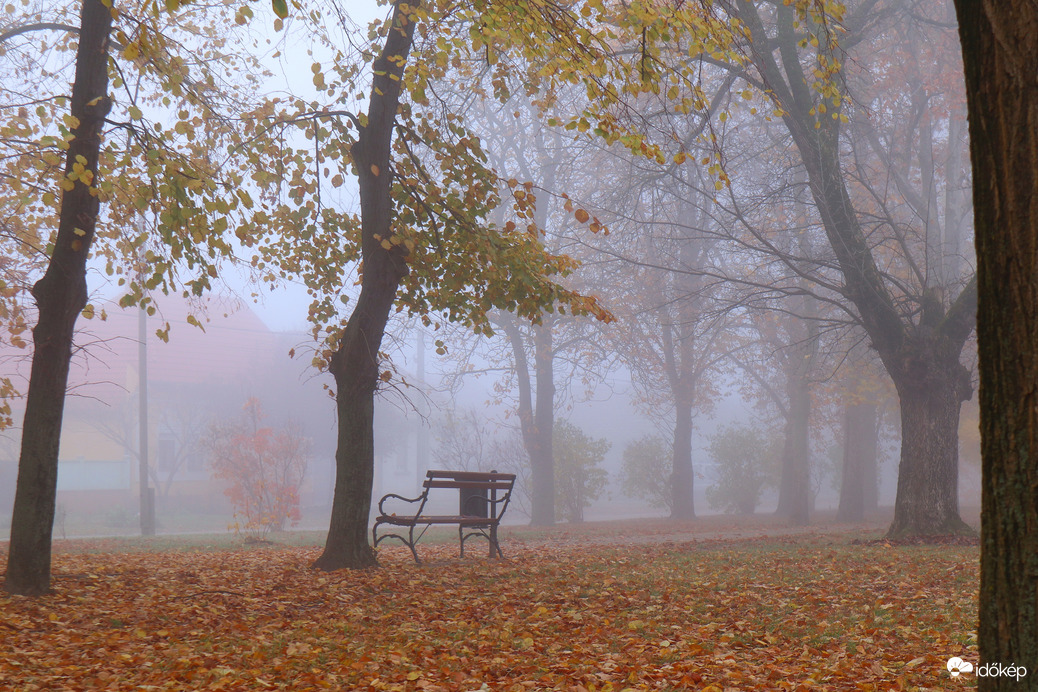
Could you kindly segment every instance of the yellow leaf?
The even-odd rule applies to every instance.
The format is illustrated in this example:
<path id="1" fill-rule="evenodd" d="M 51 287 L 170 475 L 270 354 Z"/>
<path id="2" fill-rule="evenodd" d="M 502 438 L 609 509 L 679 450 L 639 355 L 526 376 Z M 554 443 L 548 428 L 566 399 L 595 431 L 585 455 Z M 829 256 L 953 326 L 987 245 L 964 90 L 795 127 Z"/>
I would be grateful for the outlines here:
<path id="1" fill-rule="evenodd" d="M 371 164 L 370 169 L 372 174 L 377 177 L 380 173 L 380 170 L 378 166 L 374 164 Z"/>
<path id="2" fill-rule="evenodd" d="M 582 223 L 586 223 L 590 218 L 590 214 L 586 210 L 582 209 L 577 209 L 574 215 L 578 222 Z"/>

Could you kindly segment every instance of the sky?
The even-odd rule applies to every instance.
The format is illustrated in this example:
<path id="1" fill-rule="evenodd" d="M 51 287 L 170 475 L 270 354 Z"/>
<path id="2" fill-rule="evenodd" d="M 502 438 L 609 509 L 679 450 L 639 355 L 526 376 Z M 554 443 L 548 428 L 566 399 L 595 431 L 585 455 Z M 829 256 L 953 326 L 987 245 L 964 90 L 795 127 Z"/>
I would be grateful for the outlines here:
<path id="1" fill-rule="evenodd" d="M 306 318 L 310 302 L 304 286 L 297 282 L 288 282 L 276 291 L 264 290 L 260 292 L 259 303 L 251 306 L 269 328 L 276 331 L 307 331 L 309 327 Z M 300 92 L 299 85 L 309 86 L 311 75 L 309 69 L 312 59 L 306 55 L 304 43 L 289 41 L 282 49 L 282 57 L 278 60 L 279 69 L 275 67 L 275 80 L 281 82 L 281 88 L 288 90 L 290 84 L 293 91 Z M 387 8 L 381 7 L 376 0 L 342 0 L 342 4 L 356 24 L 365 29 L 373 19 L 385 15 Z M 249 292 L 241 282 L 243 295 L 247 296 Z M 301 72 L 305 74 L 305 79 L 294 78 Z"/>

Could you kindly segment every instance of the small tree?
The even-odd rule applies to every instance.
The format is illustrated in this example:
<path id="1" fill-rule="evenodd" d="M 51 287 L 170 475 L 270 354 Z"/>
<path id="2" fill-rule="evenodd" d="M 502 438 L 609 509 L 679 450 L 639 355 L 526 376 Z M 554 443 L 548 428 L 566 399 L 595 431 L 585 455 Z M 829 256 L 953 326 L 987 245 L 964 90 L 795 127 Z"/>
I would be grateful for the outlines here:
<path id="1" fill-rule="evenodd" d="M 208 451 L 214 475 L 231 483 L 225 492 L 235 507 L 235 530 L 259 535 L 283 529 L 287 519 L 299 523 L 299 488 L 305 475 L 310 449 L 310 440 L 302 436 L 297 426 L 290 424 L 278 429 L 261 425 L 264 418 L 259 400 L 250 397 L 243 408 L 243 415 L 237 419 L 218 422 L 211 425 L 203 444 Z"/>
<path id="2" fill-rule="evenodd" d="M 781 436 L 744 425 L 725 426 L 710 439 L 708 454 L 716 466 L 718 474 L 716 484 L 707 489 L 707 498 L 712 508 L 747 515 L 754 513 L 764 490 L 777 484 L 779 469 L 779 450 L 775 442 L 781 440 Z"/>
<path id="3" fill-rule="evenodd" d="M 578 427 L 567 421 L 555 421 L 553 430 L 552 443 L 555 467 L 556 510 L 558 518 L 573 522 L 583 522 L 583 510 L 595 499 L 599 497 L 608 480 L 608 473 L 600 465 L 611 445 L 607 440 L 590 438 Z"/>
<path id="4" fill-rule="evenodd" d="M 673 505 L 673 494 L 671 486 L 673 447 L 663 436 L 652 434 L 641 437 L 628 445 L 624 451 L 620 479 L 621 488 L 627 494 L 649 502 L 653 507 L 664 508 L 670 513 Z"/>

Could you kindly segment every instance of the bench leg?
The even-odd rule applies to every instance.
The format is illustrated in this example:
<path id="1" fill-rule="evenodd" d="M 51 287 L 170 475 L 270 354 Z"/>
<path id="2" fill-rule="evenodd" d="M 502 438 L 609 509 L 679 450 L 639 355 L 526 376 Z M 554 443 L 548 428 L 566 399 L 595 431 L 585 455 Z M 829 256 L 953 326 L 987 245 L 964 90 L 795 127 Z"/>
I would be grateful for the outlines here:
<path id="1" fill-rule="evenodd" d="M 414 526 L 410 527 L 407 537 L 397 533 L 392 533 L 384 535 L 381 539 L 377 538 L 377 533 L 378 523 L 372 529 L 372 548 L 377 548 L 380 540 L 388 538 L 397 538 L 409 548 L 416 563 L 420 565 L 421 563 L 416 550 L 416 544 L 417 540 L 414 535 Z"/>
<path id="2" fill-rule="evenodd" d="M 415 543 L 416 545 L 416 540 L 414 536 L 414 531 L 415 527 L 411 526 L 409 533 L 409 537 L 410 539 L 407 544 L 411 551 L 416 564 L 421 564 L 420 560 L 417 553 Z"/>
<path id="3" fill-rule="evenodd" d="M 497 526 L 493 524 L 490 528 L 489 544 L 490 542 L 489 555 L 490 558 L 499 557 L 504 560 L 504 557 L 499 544 L 497 534 Z"/>

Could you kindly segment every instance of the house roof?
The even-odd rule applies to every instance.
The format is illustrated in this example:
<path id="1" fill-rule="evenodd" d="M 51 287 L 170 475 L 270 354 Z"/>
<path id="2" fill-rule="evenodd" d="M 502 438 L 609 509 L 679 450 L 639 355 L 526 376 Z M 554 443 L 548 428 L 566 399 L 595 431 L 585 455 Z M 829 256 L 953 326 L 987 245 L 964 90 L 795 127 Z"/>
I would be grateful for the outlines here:
<path id="1" fill-rule="evenodd" d="M 163 297 L 154 316 L 145 317 L 145 327 L 148 380 L 151 386 L 230 383 L 248 378 L 259 370 L 274 368 L 288 359 L 281 337 L 270 331 L 249 307 L 224 298 L 213 298 L 193 306 L 180 297 Z M 112 403 L 112 397 L 119 398 L 136 389 L 140 355 L 140 309 L 123 309 L 113 302 L 97 307 L 106 314 L 106 319 L 79 320 L 70 375 L 70 388 L 73 392 Z M 154 333 L 169 323 L 169 342 L 164 342 Z M 189 314 L 202 323 L 202 329 L 188 323 Z"/>

